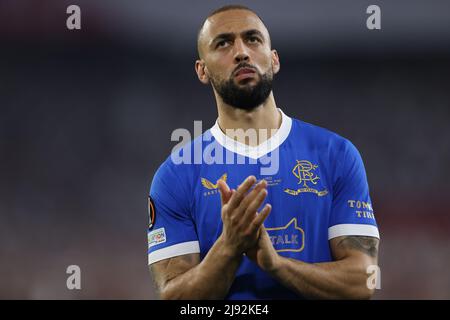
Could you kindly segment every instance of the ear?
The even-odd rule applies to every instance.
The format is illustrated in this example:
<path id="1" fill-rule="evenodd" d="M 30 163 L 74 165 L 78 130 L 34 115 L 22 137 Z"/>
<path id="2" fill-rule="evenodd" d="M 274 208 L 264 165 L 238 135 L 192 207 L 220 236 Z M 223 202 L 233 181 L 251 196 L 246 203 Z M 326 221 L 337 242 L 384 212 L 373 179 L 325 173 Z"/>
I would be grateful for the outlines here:
<path id="1" fill-rule="evenodd" d="M 198 77 L 201 83 L 202 82 L 204 84 L 209 84 L 209 77 L 207 73 L 207 68 L 203 60 L 196 60 L 195 65 L 195 69 Z"/>
<path id="2" fill-rule="evenodd" d="M 279 72 L 280 68 L 280 62 L 278 54 L 276 50 L 273 50 L 271 51 L 272 55 L 272 68 L 273 74 L 277 74 Z"/>

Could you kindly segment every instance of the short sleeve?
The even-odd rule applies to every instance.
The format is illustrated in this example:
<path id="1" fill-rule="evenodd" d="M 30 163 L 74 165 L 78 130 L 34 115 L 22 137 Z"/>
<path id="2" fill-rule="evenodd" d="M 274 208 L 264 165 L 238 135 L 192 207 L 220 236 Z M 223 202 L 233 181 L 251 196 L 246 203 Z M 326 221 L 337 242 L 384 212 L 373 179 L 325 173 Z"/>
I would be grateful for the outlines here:
<path id="1" fill-rule="evenodd" d="M 184 184 L 181 177 L 177 171 L 176 166 L 171 165 L 166 161 L 156 172 L 151 185 L 148 201 L 149 201 L 149 217 L 150 221 L 148 231 L 148 265 L 169 258 L 181 255 L 200 252 L 198 239 L 194 222 L 192 218 L 190 206 L 190 198 L 187 192 L 187 180 Z"/>
<path id="2" fill-rule="evenodd" d="M 338 162 L 336 169 L 334 186 L 333 191 L 333 198 L 332 209 L 329 221 L 328 236 L 328 240 L 340 236 L 369 236 L 379 238 L 379 233 L 369 193 L 369 188 L 366 174 L 363 162 L 360 154 L 354 145 L 349 140 L 344 140 L 340 152 L 338 152 L 336 161 Z"/>

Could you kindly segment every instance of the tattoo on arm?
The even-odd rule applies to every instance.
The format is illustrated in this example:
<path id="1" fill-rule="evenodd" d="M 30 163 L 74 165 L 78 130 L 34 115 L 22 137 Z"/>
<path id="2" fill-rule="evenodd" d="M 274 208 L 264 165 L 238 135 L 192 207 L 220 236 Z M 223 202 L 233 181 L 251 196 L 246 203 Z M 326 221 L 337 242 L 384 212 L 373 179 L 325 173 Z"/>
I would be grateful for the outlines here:
<path id="1" fill-rule="evenodd" d="M 157 274 L 155 270 L 154 266 L 150 265 L 149 268 L 150 271 L 153 288 L 159 296 L 161 292 L 161 286 L 160 279 L 157 278 Z"/>
<path id="2" fill-rule="evenodd" d="M 362 252 L 372 257 L 376 257 L 378 254 L 378 245 L 379 241 L 377 238 L 364 236 L 349 236 L 344 238 L 340 241 L 338 245 L 344 247 L 348 249 L 354 249 Z"/>
<path id="3" fill-rule="evenodd" d="M 199 254 L 188 254 L 175 257 L 160 261 L 150 265 L 150 271 L 152 275 L 154 285 L 159 293 L 162 289 L 169 281 L 186 272 L 192 268 L 199 263 Z"/>

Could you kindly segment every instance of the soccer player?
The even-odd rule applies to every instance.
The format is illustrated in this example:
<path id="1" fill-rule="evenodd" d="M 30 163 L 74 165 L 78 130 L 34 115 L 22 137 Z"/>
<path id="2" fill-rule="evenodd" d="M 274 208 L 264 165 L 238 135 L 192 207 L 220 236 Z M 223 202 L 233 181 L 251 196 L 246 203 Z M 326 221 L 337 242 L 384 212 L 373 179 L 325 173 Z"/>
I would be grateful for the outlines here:
<path id="1" fill-rule="evenodd" d="M 379 234 L 371 203 L 365 169 L 359 153 L 352 143 L 340 136 L 327 130 L 290 117 L 277 108 L 272 89 L 273 76 L 281 69 L 277 51 L 272 49 L 269 33 L 259 16 L 249 8 L 238 6 L 225 6 L 211 13 L 204 22 L 198 35 L 198 59 L 194 65 L 199 79 L 204 84 L 211 84 L 217 104 L 218 118 L 215 125 L 193 141 L 173 153 L 158 169 L 152 181 L 149 198 L 148 262 L 161 299 L 269 299 L 330 298 L 369 299 L 373 294 L 375 287 L 368 285 L 369 269 L 377 264 Z M 258 135 L 236 134 L 254 130 Z M 202 161 L 197 160 L 200 151 Z"/>

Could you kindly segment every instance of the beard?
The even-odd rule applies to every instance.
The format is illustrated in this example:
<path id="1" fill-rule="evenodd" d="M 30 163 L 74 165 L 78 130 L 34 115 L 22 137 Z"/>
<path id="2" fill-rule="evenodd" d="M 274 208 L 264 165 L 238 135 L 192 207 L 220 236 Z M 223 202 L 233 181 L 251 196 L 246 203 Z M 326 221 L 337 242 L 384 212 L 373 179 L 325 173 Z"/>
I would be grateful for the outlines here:
<path id="1" fill-rule="evenodd" d="M 213 77 L 211 79 L 211 83 L 219 95 L 225 103 L 235 108 L 251 111 L 265 102 L 269 96 L 272 90 L 273 75 L 270 69 L 269 71 L 264 74 L 258 73 L 260 80 L 256 85 L 252 86 L 249 85 L 239 86 L 235 84 L 234 77 L 232 76 L 227 80 L 218 80 Z"/>

